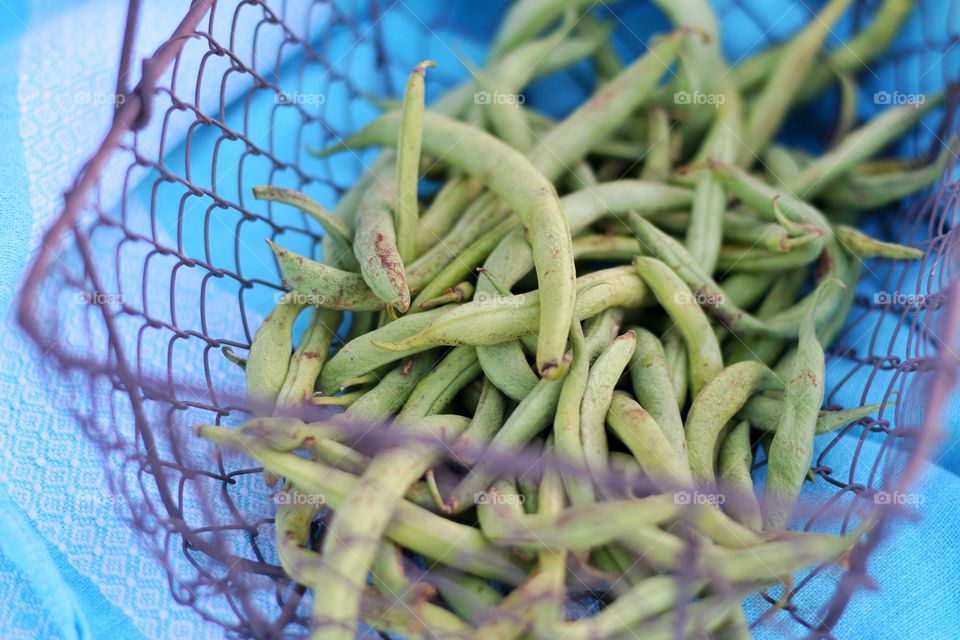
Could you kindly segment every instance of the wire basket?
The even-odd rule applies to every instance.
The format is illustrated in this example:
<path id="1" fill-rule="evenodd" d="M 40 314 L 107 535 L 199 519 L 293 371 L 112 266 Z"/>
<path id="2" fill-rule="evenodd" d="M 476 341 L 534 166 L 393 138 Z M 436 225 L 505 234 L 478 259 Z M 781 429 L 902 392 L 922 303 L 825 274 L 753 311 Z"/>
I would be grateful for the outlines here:
<path id="1" fill-rule="evenodd" d="M 251 187 L 265 183 L 300 189 L 330 205 L 352 183 L 370 157 L 357 155 L 336 163 L 310 157 L 306 147 L 321 148 L 345 136 L 377 113 L 367 96 L 396 96 L 406 72 L 420 59 L 440 58 L 430 91 L 439 91 L 463 73 L 458 57 L 477 58 L 507 3 L 434 2 L 238 1 L 194 0 L 170 38 L 143 65 L 139 84 L 128 88 L 141 2 L 131 0 L 121 61 L 114 121 L 100 148 L 76 178 L 24 284 L 19 316 L 23 328 L 65 375 L 82 377 L 90 394 L 77 403 L 77 424 L 101 451 L 112 490 L 125 501 L 131 524 L 166 571 L 174 597 L 237 637 L 270 638 L 307 633 L 309 618 L 303 590 L 282 573 L 273 546 L 272 508 L 258 470 L 239 456 L 213 456 L 209 447 L 189 437 L 192 423 L 235 423 L 246 415 L 242 374 L 219 354 L 222 347 L 245 350 L 262 318 L 283 289 L 279 270 L 261 239 L 267 237 L 308 255 L 319 252 L 320 230 L 308 217 L 252 200 Z M 847 426 L 815 459 L 814 472 L 833 495 L 829 503 L 846 514 L 862 499 L 878 507 L 881 523 L 851 555 L 831 598 L 814 602 L 798 597 L 818 573 L 793 586 L 785 603 L 756 623 L 827 638 L 855 592 L 870 585 L 866 562 L 894 520 L 903 519 L 902 505 L 871 498 L 907 491 L 937 439 L 939 417 L 954 383 L 957 363 L 951 349 L 960 328 L 960 297 L 953 295 L 955 183 L 946 180 L 880 224 L 888 237 L 925 239 L 927 255 L 918 271 L 873 260 L 869 285 L 895 299 L 859 296 L 845 333 L 829 356 L 839 374 L 828 391 L 827 406 L 843 398 L 885 403 L 878 417 Z M 937 70 L 926 79 L 934 90 L 952 81 L 956 34 L 924 35 L 921 43 L 904 44 L 872 68 L 868 86 L 893 92 L 924 62 Z M 619 23 L 618 35 L 632 53 L 643 48 L 637 33 L 666 29 L 666 22 L 638 2 L 620 2 L 597 10 Z M 753 53 L 785 37 L 754 1 L 717 2 L 717 12 L 756 36 Z M 922 157 L 952 130 L 953 102 L 944 121 L 921 128 L 898 149 L 903 156 Z M 834 109 L 822 103 L 797 114 L 796 126 L 829 136 Z M 917 9 L 922 26 L 960 11 L 956 1 L 921 0 Z M 563 78 L 569 97 L 588 92 L 593 80 L 585 69 L 575 69 Z M 866 457 L 853 442 L 879 441 L 881 455 Z M 860 2 L 853 23 L 867 20 L 876 3 Z M 532 87 L 530 100 L 544 99 L 546 88 Z M 562 111 L 554 92 L 543 100 Z"/>

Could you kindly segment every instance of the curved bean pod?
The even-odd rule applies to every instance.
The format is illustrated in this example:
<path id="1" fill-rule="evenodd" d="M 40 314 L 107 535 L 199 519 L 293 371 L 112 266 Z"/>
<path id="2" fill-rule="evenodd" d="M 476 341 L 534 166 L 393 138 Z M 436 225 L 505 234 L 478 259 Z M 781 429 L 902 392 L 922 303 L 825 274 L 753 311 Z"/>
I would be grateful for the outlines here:
<path id="1" fill-rule="evenodd" d="M 419 207 L 417 198 L 421 153 L 422 118 L 424 113 L 425 85 L 426 68 L 437 66 L 435 62 L 428 60 L 418 64 L 408 78 L 403 101 L 400 127 L 397 145 L 397 197 L 394 217 L 399 255 L 405 265 L 415 260 L 418 232 Z"/>
<path id="2" fill-rule="evenodd" d="M 726 498 L 724 505 L 725 509 L 737 521 L 758 532 L 762 527 L 762 517 L 759 503 L 754 493 L 752 474 L 753 457 L 750 439 L 750 422 L 742 421 L 728 431 L 720 448 L 718 486 Z"/>
<path id="3" fill-rule="evenodd" d="M 397 166 L 395 162 L 391 162 L 375 180 L 361 201 L 357 217 L 353 251 L 360 265 L 362 276 L 370 288 L 384 303 L 406 313 L 410 305 L 410 294 L 405 275 L 403 262 L 396 244 L 396 234 L 392 213 L 397 203 L 396 180 Z"/>
<path id="4" fill-rule="evenodd" d="M 294 322 L 306 305 L 287 293 L 264 320 L 254 336 L 244 370 L 246 379 L 247 394 L 257 414 L 270 413 L 281 391 L 289 369 L 291 353 L 293 346 L 292 330 Z"/>
<path id="5" fill-rule="evenodd" d="M 386 305 L 369 287 L 362 276 L 356 273 L 340 270 L 297 254 L 267 240 L 269 246 L 279 262 L 285 281 L 293 288 L 296 293 L 317 305 L 329 309 L 359 311 L 373 311 L 385 309 Z"/>
<path id="6" fill-rule="evenodd" d="M 685 428 L 690 467 L 692 473 L 698 482 L 711 485 L 716 481 L 715 461 L 720 443 L 720 436 L 727 425 L 753 394 L 762 390 L 782 388 L 782 384 L 768 367 L 760 363 L 749 361 L 735 364 L 726 368 L 695 397 L 686 419 Z"/>
<path id="7" fill-rule="evenodd" d="M 631 381 L 634 394 L 640 405 L 649 412 L 658 425 L 678 457 L 685 463 L 687 462 L 687 448 L 680 411 L 676 398 L 676 393 L 662 344 L 658 338 L 646 329 L 636 328 L 636 348 L 630 362 Z"/>
<path id="8" fill-rule="evenodd" d="M 722 355 L 712 327 L 698 304 L 694 295 L 683 281 L 665 263 L 652 258 L 640 257 L 635 260 L 636 270 L 661 305 L 675 323 L 687 346 L 691 385 L 691 394 L 695 399 L 702 388 L 720 372 L 723 367 Z"/>

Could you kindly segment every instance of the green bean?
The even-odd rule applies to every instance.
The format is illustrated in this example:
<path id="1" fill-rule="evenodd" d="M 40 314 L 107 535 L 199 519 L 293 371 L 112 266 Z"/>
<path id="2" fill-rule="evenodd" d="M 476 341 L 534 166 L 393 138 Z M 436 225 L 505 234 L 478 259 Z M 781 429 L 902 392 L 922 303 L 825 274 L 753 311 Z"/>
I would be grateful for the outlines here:
<path id="1" fill-rule="evenodd" d="M 221 352 L 226 359 L 232 363 L 236 365 L 242 369 L 245 369 L 247 360 L 236 355 L 233 351 L 231 347 L 225 346 L 221 348 Z"/>
<path id="2" fill-rule="evenodd" d="M 352 243 L 353 237 L 352 231 L 336 216 L 310 197 L 295 190 L 264 185 L 252 188 L 255 199 L 287 204 L 295 207 L 308 214 L 321 225 L 327 235 L 343 249 L 349 249 Z"/>
<path id="3" fill-rule="evenodd" d="M 606 417 L 607 423 L 613 432 L 637 459 L 644 472 L 659 489 L 670 490 L 690 486 L 692 482 L 689 470 L 674 453 L 672 446 L 650 414 L 625 393 L 615 391 Z"/>
<path id="4" fill-rule="evenodd" d="M 489 125 L 492 133 L 515 149 L 526 152 L 534 145 L 533 132 L 527 123 L 527 119 L 519 102 L 515 97 L 515 87 L 489 75 L 478 69 L 474 69 L 467 63 L 469 73 L 475 78 L 482 95 L 485 99 L 481 103 L 481 109 Z"/>
<path id="5" fill-rule="evenodd" d="M 636 348 L 630 363 L 631 380 L 634 394 L 640 405 L 647 410 L 660 427 L 663 434 L 678 457 L 687 464 L 687 450 L 683 424 L 670 371 L 662 345 L 657 337 L 646 329 L 638 328 L 635 331 L 637 338 Z"/>
<path id="6" fill-rule="evenodd" d="M 733 305 L 739 308 L 748 308 L 754 306 L 763 299 L 774 282 L 780 278 L 780 274 L 770 273 L 741 273 L 730 275 L 723 280 L 720 286 L 726 297 Z"/>
<path id="7" fill-rule="evenodd" d="M 320 390 L 329 395 L 336 393 L 349 381 L 375 370 L 384 365 L 403 358 L 408 355 L 413 355 L 413 350 L 405 354 L 380 348 L 374 342 L 402 340 L 420 332 L 448 312 L 447 306 L 436 309 L 403 317 L 382 327 L 351 340 L 332 356 L 321 371 L 319 383 Z"/>
<path id="8" fill-rule="evenodd" d="M 690 468 L 697 481 L 708 485 L 715 482 L 715 460 L 721 439 L 721 434 L 728 423 L 754 393 L 761 390 L 782 388 L 782 384 L 778 381 L 769 367 L 757 362 L 748 361 L 731 365 L 723 370 L 699 395 L 695 396 L 686 420 L 685 426 Z"/>
<path id="9" fill-rule="evenodd" d="M 277 398 L 276 408 L 295 409 L 306 403 L 311 397 L 321 370 L 327 358 L 330 346 L 342 320 L 342 314 L 338 311 L 316 308 L 313 313 L 310 326 L 297 347 L 290 361 L 286 377 Z"/>
<path id="10" fill-rule="evenodd" d="M 540 549 L 561 548 L 576 551 L 585 551 L 623 536 L 637 527 L 660 525 L 677 518 L 682 510 L 671 495 L 661 494 L 639 499 L 613 500 L 570 507 L 549 515 L 540 513 L 525 515 L 518 514 L 515 505 L 497 495 L 494 489 L 493 496 L 483 505 L 486 516 L 486 536 L 494 543 L 503 546 L 522 546 Z"/>
<path id="11" fill-rule="evenodd" d="M 594 616 L 562 625 L 554 636 L 566 640 L 592 640 L 598 638 L 618 637 L 631 635 L 638 624 L 647 619 L 666 612 L 676 605 L 681 596 L 677 577 L 661 575 L 647 578 L 632 587 Z M 694 593 L 699 592 L 704 583 L 700 581 L 684 587 Z"/>
<path id="12" fill-rule="evenodd" d="M 804 168 L 800 163 L 798 155 L 792 150 L 778 144 L 771 144 L 764 153 L 762 157 L 762 162 L 770 183 L 778 188 L 789 189 L 789 185 L 796 180 L 802 173 Z"/>
<path id="13" fill-rule="evenodd" d="M 507 341 L 502 343 L 477 348 L 478 356 L 485 375 L 495 386 L 514 401 L 520 401 L 529 394 L 536 385 L 538 381 L 537 377 L 528 363 L 521 344 L 517 341 Z"/>
<path id="14" fill-rule="evenodd" d="M 337 269 L 294 253 L 267 240 L 268 244 L 279 262 L 285 281 L 293 288 L 295 292 L 310 302 L 328 309 L 362 311 L 382 310 L 387 305 L 373 293 L 361 275 Z"/>
<path id="15" fill-rule="evenodd" d="M 682 408 L 686 403 L 689 381 L 689 363 L 686 345 L 681 335 L 677 332 L 670 332 L 663 337 L 664 355 L 675 392 L 678 407 Z"/>
<path id="16" fill-rule="evenodd" d="M 710 167 L 714 174 L 723 182 L 724 186 L 747 206 L 765 219 L 781 223 L 785 219 L 821 232 L 828 237 L 831 232 L 829 223 L 820 211 L 803 201 L 766 184 L 741 169 L 729 164 L 711 162 Z"/>
<path id="17" fill-rule="evenodd" d="M 362 200 L 377 180 L 377 176 L 381 175 L 393 163 L 393 153 L 386 153 L 380 155 L 367 172 L 361 176 L 353 186 L 343 195 L 333 211 L 333 215 L 342 222 L 346 228 L 351 229 L 355 228 L 356 219 Z M 345 246 L 335 240 L 333 236 L 328 234 L 323 237 L 322 252 L 325 263 L 332 267 L 349 271 L 357 271 L 360 267 L 354 255 L 352 246 Z"/>
<path id="18" fill-rule="evenodd" d="M 754 487 L 751 474 L 753 459 L 750 438 L 750 422 L 742 421 L 729 430 L 721 445 L 719 455 L 719 475 L 718 482 L 721 492 L 727 497 L 724 505 L 727 511 L 737 521 L 754 530 L 762 530 L 762 517 L 759 503 L 754 493 Z"/>
<path id="19" fill-rule="evenodd" d="M 699 306 L 693 293 L 671 268 L 662 262 L 653 258 L 639 257 L 634 261 L 637 271 L 676 326 L 686 343 L 688 354 L 691 396 L 695 398 L 703 387 L 719 373 L 723 366 L 719 345 L 708 320 Z"/>
<path id="20" fill-rule="evenodd" d="M 790 377 L 785 384 L 784 407 L 768 454 L 767 495 L 763 520 L 764 529 L 779 529 L 785 527 L 789 518 L 812 459 L 814 439 L 817 421 L 824 394 L 825 360 L 823 349 L 817 339 L 814 315 L 815 309 L 826 289 L 841 282 L 829 279 L 818 286 L 817 291 L 806 303 L 807 308 L 800 330 L 797 354 Z"/>
<path id="21" fill-rule="evenodd" d="M 447 570 L 440 568 L 431 570 L 431 579 L 443 601 L 458 615 L 472 624 L 479 624 L 493 615 L 495 607 L 502 601 L 503 597 L 500 592 L 486 581 L 470 575 L 461 573 L 450 575 Z"/>
<path id="22" fill-rule="evenodd" d="M 640 253 L 640 248 L 636 238 L 615 235 L 599 234 L 578 237 L 573 240 L 573 250 L 575 260 L 615 262 L 628 261 Z"/>
<path id="23" fill-rule="evenodd" d="M 308 550 L 310 526 L 320 507 L 317 502 L 302 499 L 303 494 L 292 488 L 282 494 L 289 499 L 277 501 L 275 520 L 276 544 L 278 558 L 285 573 L 298 583 L 310 587 L 317 586 L 315 566 L 319 563 L 320 556 Z"/>
<path id="24" fill-rule="evenodd" d="M 489 52 L 489 59 L 495 61 L 503 58 L 509 53 L 550 25 L 567 9 L 578 9 L 582 6 L 588 7 L 591 3 L 586 0 L 523 0 L 514 4 L 503 20 Z"/>
<path id="25" fill-rule="evenodd" d="M 713 272 L 720 249 L 727 199 L 723 185 L 711 171 L 701 171 L 695 182 L 694 199 L 685 243 L 691 255 L 707 274 Z M 723 95 L 727 98 L 720 107 L 716 122 L 704 146 L 705 153 L 715 161 L 731 162 L 735 160 L 742 127 L 741 104 L 739 97 L 733 89 L 725 88 Z M 706 4 L 701 0 L 686 0 L 698 4 Z"/>
<path id="26" fill-rule="evenodd" d="M 640 175 L 643 180 L 654 182 L 665 182 L 672 169 L 672 146 L 671 133 L 672 125 L 667 110 L 660 108 L 651 110 L 648 126 L 648 149 L 644 161 L 644 165 Z"/>
<path id="27" fill-rule="evenodd" d="M 407 490 L 439 456 L 435 446 L 424 442 L 415 442 L 380 453 L 376 456 L 336 509 L 335 515 L 324 539 L 322 551 L 324 570 L 331 577 L 324 589 L 324 597 L 314 599 L 313 622 L 320 627 L 312 634 L 316 638 L 354 638 L 360 611 L 360 598 L 382 534 Z M 444 439 L 457 436 L 466 425 L 461 421 L 439 416 L 416 415 L 417 423 L 406 423 L 404 429 L 410 433 L 426 434 Z M 447 363 L 456 363 L 455 370 L 463 366 L 456 358 L 447 357 L 437 369 L 420 382 L 419 389 L 441 382 L 439 390 L 431 392 L 424 389 L 423 395 L 414 397 L 419 401 L 421 397 L 440 396 L 447 392 L 446 380 L 432 376 Z M 398 420 L 405 418 L 406 405 Z"/>
<path id="28" fill-rule="evenodd" d="M 417 308 L 424 310 L 432 309 L 449 304 L 456 304 L 472 298 L 474 293 L 475 287 L 470 281 L 463 281 L 445 291 L 440 295 L 434 298 L 425 300 L 417 305 Z"/>
<path id="29" fill-rule="evenodd" d="M 417 252 L 418 256 L 430 249 L 450 231 L 464 210 L 482 192 L 482 186 L 478 180 L 458 175 L 445 183 L 434 197 L 433 201 L 420 218 L 418 226 Z"/>
<path id="30" fill-rule="evenodd" d="M 540 630 L 554 628 L 558 622 L 564 618 L 565 591 L 564 586 L 567 571 L 566 567 L 568 554 L 567 549 L 543 549 L 539 555 L 536 575 L 528 582 L 530 609 L 532 616 L 532 626 L 536 635 Z M 564 488 L 560 475 L 554 465 L 548 465 L 543 474 L 538 493 L 538 516 L 553 517 L 561 513 L 564 506 Z M 551 438 L 547 439 L 546 454 L 552 449 Z"/>
<path id="31" fill-rule="evenodd" d="M 484 380 L 481 395 L 470 425 L 461 436 L 453 448 L 456 458 L 463 464 L 469 466 L 476 463 L 477 449 L 487 445 L 503 425 L 506 408 L 506 402 L 502 393 L 488 380 Z"/>
<path id="32" fill-rule="evenodd" d="M 424 119 L 423 148 L 429 152 L 444 156 L 445 160 L 461 169 L 484 179 L 492 190 L 509 203 L 528 231 L 541 288 L 548 292 L 541 304 L 551 313 L 541 314 L 537 360 L 538 373 L 554 378 L 563 377 L 561 363 L 566 337 L 566 329 L 573 317 L 575 274 L 569 229 L 554 188 L 521 154 L 499 141 L 466 125 L 432 114 L 425 114 Z M 353 138 L 346 146 L 377 142 L 379 135 L 395 134 L 396 120 L 387 115 Z"/>
<path id="33" fill-rule="evenodd" d="M 270 413 L 281 391 L 289 369 L 291 353 L 293 346 L 292 330 L 294 322 L 306 305 L 290 294 L 285 294 L 274 309 L 269 313 L 258 329 L 251 344 L 245 370 L 247 393 L 251 403 L 258 414 Z"/>
<path id="34" fill-rule="evenodd" d="M 750 399 L 738 413 L 739 417 L 750 421 L 753 426 L 764 431 L 773 432 L 777 430 L 783 407 L 781 400 L 763 396 L 757 396 Z M 873 404 L 841 410 L 833 411 L 821 410 L 817 419 L 815 430 L 816 435 L 830 433 L 892 405 L 893 401 L 889 400 L 887 404 Z"/>
<path id="35" fill-rule="evenodd" d="M 401 502 L 387 531 L 387 536 L 398 544 L 424 556 L 474 574 L 509 584 L 518 584 L 525 578 L 525 574 L 485 540 L 475 529 L 461 525 L 405 502 Z M 201 425 L 195 428 L 199 436 L 221 446 L 236 449 L 258 461 L 275 474 L 286 478 L 304 491 L 324 496 L 326 504 L 335 510 L 340 506 L 356 480 L 354 476 L 310 461 L 293 454 L 273 451 L 234 431 L 211 425 Z"/>
<path id="36" fill-rule="evenodd" d="M 580 321 L 573 321 L 570 333 L 572 356 L 571 367 L 563 383 L 553 423 L 553 438 L 558 458 L 580 471 L 587 469 L 582 437 L 581 406 L 585 399 L 590 367 L 590 356 Z M 563 483 L 572 505 L 592 503 L 594 497 L 593 487 L 587 477 L 574 474 L 564 474 Z"/>
<path id="37" fill-rule="evenodd" d="M 768 80 L 754 101 L 746 119 L 744 140 L 749 149 L 742 153 L 742 157 L 749 158 L 749 152 L 760 153 L 768 144 L 783 122 L 796 97 L 809 75 L 818 52 L 833 26 L 850 5 L 851 0 L 830 0 L 817 17 L 812 21 L 786 45 L 772 69 Z"/>
<path id="38" fill-rule="evenodd" d="M 894 243 L 883 242 L 870 237 L 855 228 L 844 225 L 838 225 L 835 229 L 838 240 L 849 253 L 862 258 L 880 257 L 888 259 L 916 260 L 924 258 L 925 252 L 919 249 Z"/>
<path id="39" fill-rule="evenodd" d="M 800 176 L 789 185 L 793 192 L 807 198 L 815 197 L 826 187 L 859 163 L 873 156 L 908 131 L 924 116 L 943 102 L 946 94 L 938 94 L 918 105 L 903 105 L 888 109 L 872 120 L 850 133 L 833 148 L 806 167 Z"/>
<path id="40" fill-rule="evenodd" d="M 717 269 L 727 272 L 747 272 L 752 273 L 768 271 L 787 271 L 805 267 L 816 261 L 823 251 L 821 242 L 815 240 L 800 245 L 786 252 L 779 250 L 771 250 L 760 247 L 722 247 L 717 262 Z"/>
<path id="41" fill-rule="evenodd" d="M 876 172 L 870 171 L 866 165 L 853 169 L 825 189 L 822 194 L 823 199 L 831 206 L 861 210 L 877 209 L 924 189 L 935 183 L 942 177 L 950 159 L 956 156 L 960 136 L 955 136 L 944 147 L 933 162 L 921 167 Z"/>
<path id="42" fill-rule="evenodd" d="M 598 358 L 589 370 L 580 410 L 579 423 L 580 439 L 582 443 L 582 453 L 586 466 L 597 483 L 606 474 L 608 449 L 604 426 L 615 388 L 636 349 L 637 343 L 636 332 L 628 331 L 616 339 Z"/>
<path id="43" fill-rule="evenodd" d="M 397 196 L 394 217 L 399 255 L 404 264 L 409 264 L 416 258 L 418 230 L 419 208 L 417 195 L 421 154 L 422 117 L 424 112 L 425 78 L 427 68 L 436 66 L 435 62 L 428 60 L 418 64 L 410 75 L 405 90 L 402 109 L 402 120 L 398 136 L 397 151 Z"/>
<path id="44" fill-rule="evenodd" d="M 353 249 L 365 281 L 373 292 L 386 304 L 397 308 L 405 313 L 410 304 L 410 294 L 404 271 L 404 266 L 396 245 L 396 233 L 392 216 L 398 197 L 396 190 L 397 165 L 394 161 L 385 166 L 361 201 L 357 217 Z"/>
<path id="45" fill-rule="evenodd" d="M 543 304 L 538 291 L 525 294 L 482 300 L 478 299 L 451 309 L 416 334 L 394 342 L 377 337 L 370 344 L 382 350 L 408 354 L 439 345 L 458 345 L 481 346 L 495 344 L 533 334 L 537 331 L 539 309 Z M 592 273 L 580 278 L 576 285 L 578 291 L 573 317 L 583 320 L 611 307 L 636 307 L 645 300 L 646 288 L 630 267 L 616 267 Z"/>

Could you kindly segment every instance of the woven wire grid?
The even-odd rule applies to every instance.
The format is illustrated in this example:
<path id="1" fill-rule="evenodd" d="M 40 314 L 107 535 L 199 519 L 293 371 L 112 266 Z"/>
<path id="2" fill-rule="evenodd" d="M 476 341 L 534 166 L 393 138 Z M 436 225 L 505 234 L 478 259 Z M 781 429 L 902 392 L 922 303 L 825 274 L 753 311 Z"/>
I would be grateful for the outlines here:
<path id="1" fill-rule="evenodd" d="M 237 456 L 213 455 L 209 447 L 188 437 L 191 423 L 234 423 L 245 415 L 240 374 L 219 355 L 222 347 L 246 350 L 267 305 L 282 290 L 280 274 L 259 243 L 262 237 L 300 243 L 297 250 L 317 255 L 319 231 L 307 217 L 251 201 L 250 188 L 258 183 L 280 184 L 335 199 L 363 168 L 366 157 L 354 157 L 347 169 L 309 158 L 305 146 L 323 147 L 356 129 L 368 107 L 364 94 L 396 95 L 398 82 L 417 59 L 428 57 L 446 26 L 459 24 L 458 10 L 473 15 L 466 3 L 194 1 L 174 35 L 144 65 L 140 84 L 127 89 L 139 3 L 133 0 L 121 64 L 120 99 L 113 127 L 66 197 L 64 212 L 48 233 L 25 285 L 19 316 L 25 329 L 66 375 L 86 381 L 86 392 L 76 403 L 78 425 L 102 451 L 112 490 L 124 500 L 132 525 L 167 572 L 173 596 L 236 636 L 265 638 L 304 634 L 309 624 L 303 589 L 283 576 L 273 546 L 272 516 L 256 466 Z M 858 371 L 872 372 L 861 399 L 899 395 L 900 403 L 845 429 L 814 461 L 814 472 L 841 497 L 903 487 L 918 471 L 936 435 L 937 419 L 954 381 L 956 361 L 946 346 L 957 344 L 958 297 L 950 294 L 954 273 L 954 187 L 945 183 L 913 202 L 887 230 L 889 236 L 927 238 L 927 257 L 919 275 L 882 260 L 869 263 L 879 291 L 925 291 L 921 304 L 877 305 L 872 297 L 858 297 L 847 328 L 830 355 L 832 363 L 846 363 L 846 376 L 828 391 L 827 406 Z M 868 584 L 866 560 L 899 510 L 889 508 L 869 541 L 855 550 L 833 598 L 816 606 L 783 605 L 781 612 L 820 637 L 828 637 L 851 594 Z M 892 71 L 894 82 L 922 57 L 946 55 L 957 41 L 951 39 L 889 53 L 875 69 Z M 882 439 L 884 456 L 860 463 L 858 451 L 834 446 L 849 432 Z M 422 37 L 409 41 L 408 58 L 390 57 L 390 20 L 403 19 Z M 757 50 L 776 42 L 770 26 L 744 0 L 718 5 L 719 12 L 741 12 L 764 34 Z M 920 132 L 906 141 L 906 155 L 927 155 L 929 136 Z M 848 476 L 831 469 L 831 455 L 852 457 Z M 204 137 L 213 155 L 197 160 L 192 151 Z M 317 74 L 324 78 L 324 100 L 312 100 Z M 860 2 L 856 20 L 862 22 L 876 5 Z M 603 9 L 626 17 L 635 2 Z M 484 13 L 491 29 L 505 2 Z M 920 12 L 940 7 L 940 3 L 920 2 Z M 431 82 L 449 85 L 452 78 L 437 74 Z M 896 324 L 891 339 L 880 327 Z M 952 131 L 949 117 L 938 133 Z"/>

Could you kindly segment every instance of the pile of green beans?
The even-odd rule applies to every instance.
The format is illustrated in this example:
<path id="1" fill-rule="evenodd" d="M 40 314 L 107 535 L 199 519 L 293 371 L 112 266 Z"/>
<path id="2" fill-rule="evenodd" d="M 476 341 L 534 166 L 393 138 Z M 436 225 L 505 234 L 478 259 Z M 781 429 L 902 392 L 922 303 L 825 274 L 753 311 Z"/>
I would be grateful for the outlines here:
<path id="1" fill-rule="evenodd" d="M 911 0 L 882 0 L 872 22 L 824 64 L 816 60 L 832 27 L 848 10 L 852 0 L 833 0 L 792 40 L 732 68 L 722 59 L 718 23 L 706 0 L 658 1 L 677 31 L 651 41 L 649 53 L 622 62 L 584 0 L 517 0 L 507 12 L 485 68 L 429 107 L 424 104 L 431 60 L 416 65 L 401 101 L 384 101 L 382 116 L 319 156 L 376 146 L 384 151 L 331 212 L 303 193 L 267 186 L 255 188 L 255 197 L 310 214 L 324 229 L 322 262 L 268 241 L 289 290 L 256 332 L 247 359 L 225 354 L 244 368 L 254 418 L 236 430 L 200 424 L 198 435 L 257 460 L 283 497 L 276 514 L 277 555 L 286 574 L 313 592 L 313 639 L 348 640 L 362 624 L 410 638 L 491 638 L 750 637 L 741 600 L 756 590 L 784 583 L 809 565 L 838 562 L 870 527 L 871 516 L 846 535 L 799 533 L 801 489 L 810 472 L 815 439 L 883 411 L 879 405 L 824 411 L 825 351 L 843 326 L 864 259 L 922 259 L 922 250 L 874 239 L 850 225 L 865 211 L 887 206 L 932 184 L 943 172 L 945 152 L 924 168 L 876 156 L 942 102 L 942 95 L 886 110 L 869 123 L 854 124 L 854 74 L 882 52 L 911 10 Z M 836 85 L 843 99 L 844 132 L 819 158 L 775 141 L 791 110 Z M 516 94 L 536 78 L 586 61 L 602 80 L 594 95 L 560 122 L 538 113 Z M 566 620 L 564 605 L 587 590 L 605 602 L 597 617 Z M 295 342 L 293 323 L 312 306 L 309 329 Z M 309 528 L 322 511 L 328 522 L 318 543 Z M 426 559 L 430 570 L 417 579 L 412 558 Z M 422 176 L 443 182 L 427 198 Z M 345 342 L 331 349 L 341 324 L 348 323 Z M 764 492 L 754 488 L 756 474 L 765 474 Z"/>

